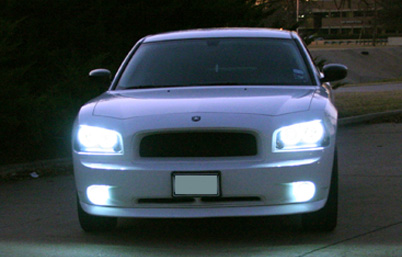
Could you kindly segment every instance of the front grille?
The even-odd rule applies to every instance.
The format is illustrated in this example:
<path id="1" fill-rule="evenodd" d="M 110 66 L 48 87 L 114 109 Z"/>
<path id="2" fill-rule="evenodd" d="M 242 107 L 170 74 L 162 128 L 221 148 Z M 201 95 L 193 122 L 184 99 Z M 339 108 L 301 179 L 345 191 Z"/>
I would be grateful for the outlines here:
<path id="1" fill-rule="evenodd" d="M 253 156 L 257 154 L 257 144 L 255 136 L 247 133 L 231 132 L 173 132 L 169 133 L 163 133 L 148 135 L 141 139 L 139 153 L 141 157 L 160 157 L 164 158 L 181 157 L 230 157 Z"/>
<path id="2" fill-rule="evenodd" d="M 213 202 L 217 203 L 230 202 L 250 202 L 261 201 L 260 197 L 255 197 L 249 196 L 251 197 L 204 197 L 200 199 L 202 200 L 200 201 L 213 203 Z"/>
<path id="3" fill-rule="evenodd" d="M 137 202 L 139 204 L 197 204 L 196 198 L 197 199 L 199 199 L 198 204 L 209 203 L 215 203 L 232 204 L 248 202 L 261 202 L 261 198 L 260 197 L 252 196 L 248 196 L 246 197 L 199 197 L 199 198 L 194 197 L 189 197 L 167 198 L 146 198 L 138 199 Z"/>
<path id="4" fill-rule="evenodd" d="M 137 200 L 138 204 L 176 204 L 191 203 L 195 202 L 195 199 L 193 198 L 188 198 L 185 197 L 181 198 L 156 198 L 148 199 L 146 198 Z"/>

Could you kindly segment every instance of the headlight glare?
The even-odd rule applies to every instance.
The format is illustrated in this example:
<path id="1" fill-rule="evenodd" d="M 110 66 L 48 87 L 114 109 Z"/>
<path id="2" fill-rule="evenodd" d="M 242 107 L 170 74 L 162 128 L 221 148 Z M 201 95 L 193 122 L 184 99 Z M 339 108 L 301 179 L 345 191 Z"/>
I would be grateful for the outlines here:
<path id="1" fill-rule="evenodd" d="M 303 202 L 311 200 L 314 196 L 316 191 L 316 188 L 314 183 L 309 181 L 302 181 L 298 182 L 295 182 L 291 183 L 292 187 L 292 194 L 294 198 L 297 202 Z"/>
<path id="2" fill-rule="evenodd" d="M 120 134 L 116 131 L 103 128 L 99 127 L 92 126 L 80 125 L 77 134 L 77 147 L 79 152 L 115 154 L 122 154 L 122 138 Z"/>
<path id="3" fill-rule="evenodd" d="M 94 204 L 99 205 L 106 205 L 108 202 L 110 198 L 110 191 L 111 187 L 106 185 L 92 185 L 88 187 L 86 191 L 88 199 Z"/>
<path id="4" fill-rule="evenodd" d="M 274 151 L 281 151 L 304 150 L 302 149 L 310 150 L 310 149 L 324 146 L 328 144 L 328 137 L 323 124 L 321 120 L 313 120 L 315 121 L 305 122 L 283 127 L 275 131 L 273 140 L 274 144 Z"/>
<path id="5" fill-rule="evenodd" d="M 324 135 L 324 128 L 322 123 L 320 122 L 311 122 L 311 123 L 304 124 L 306 125 L 302 128 L 302 132 L 303 136 L 302 141 L 307 144 L 318 144 L 322 139 Z"/>
<path id="6" fill-rule="evenodd" d="M 302 132 L 298 125 L 293 125 L 295 126 L 290 126 L 283 128 L 279 134 L 279 140 L 285 145 L 295 145 L 299 143 L 302 139 Z"/>

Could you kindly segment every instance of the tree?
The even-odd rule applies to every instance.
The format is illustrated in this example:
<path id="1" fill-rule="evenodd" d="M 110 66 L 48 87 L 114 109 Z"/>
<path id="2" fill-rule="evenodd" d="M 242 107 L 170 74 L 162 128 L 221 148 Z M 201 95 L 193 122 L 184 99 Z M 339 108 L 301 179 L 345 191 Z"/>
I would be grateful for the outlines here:
<path id="1" fill-rule="evenodd" d="M 373 45 L 375 46 L 377 38 L 378 31 L 378 27 L 381 26 L 387 30 L 402 31 L 402 15 L 401 17 L 402 9 L 402 1 L 398 0 L 359 0 L 366 5 L 368 10 L 369 9 L 374 12 L 374 16 L 372 20 L 373 34 Z"/>
<path id="2" fill-rule="evenodd" d="M 393 30 L 397 31 L 402 32 L 402 1 L 400 0 L 378 0 L 378 5 L 380 6 L 381 10 L 379 13 L 378 20 L 379 24 L 380 24 L 385 28 L 389 30 Z"/>
<path id="3" fill-rule="evenodd" d="M 277 28 L 281 28 L 289 30 L 296 30 L 299 25 L 296 19 L 296 0 L 267 0 L 266 3 L 266 7 L 270 15 L 265 19 L 264 24 L 266 27 Z"/>
<path id="4" fill-rule="evenodd" d="M 136 41 L 146 35 L 160 32 L 185 29 L 232 26 L 247 26 L 252 27 L 262 25 L 261 21 L 269 14 L 264 0 L 138 0 L 134 1 L 120 0 L 111 1 L 105 0 L 34 0 L 28 1 L 8 0 L 3 2 L 0 11 L 0 94 L 3 98 L 0 110 L 0 138 L 3 146 L 0 152 L 0 161 L 3 163 L 60 157 L 53 155 L 63 149 L 69 149 L 69 137 L 72 123 L 80 106 L 107 88 L 98 88 L 88 83 L 87 72 L 93 68 L 104 67 L 115 71 L 124 57 Z M 67 155 L 68 150 L 61 153 Z"/>

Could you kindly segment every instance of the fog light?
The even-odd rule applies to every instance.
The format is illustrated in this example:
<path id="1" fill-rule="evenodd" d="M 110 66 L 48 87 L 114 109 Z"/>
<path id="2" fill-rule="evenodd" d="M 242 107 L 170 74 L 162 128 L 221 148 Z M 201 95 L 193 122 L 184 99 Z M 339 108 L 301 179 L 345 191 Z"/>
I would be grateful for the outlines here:
<path id="1" fill-rule="evenodd" d="M 109 193 L 110 187 L 111 186 L 103 185 L 92 185 L 87 188 L 87 196 L 90 201 L 94 204 L 99 205 L 106 205 L 110 197 L 110 191 Z"/>
<path id="2" fill-rule="evenodd" d="M 294 197 L 294 199 L 298 202 L 303 202 L 311 200 L 314 197 L 316 189 L 314 183 L 307 181 L 299 181 L 301 182 L 296 182 L 292 183 L 292 193 Z"/>

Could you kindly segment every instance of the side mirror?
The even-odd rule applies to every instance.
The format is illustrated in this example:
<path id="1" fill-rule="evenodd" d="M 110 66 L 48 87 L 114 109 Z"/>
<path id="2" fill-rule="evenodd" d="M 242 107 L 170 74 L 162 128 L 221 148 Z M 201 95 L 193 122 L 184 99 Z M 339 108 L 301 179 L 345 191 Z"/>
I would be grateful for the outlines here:
<path id="1" fill-rule="evenodd" d="M 111 84 L 110 83 L 112 78 L 111 72 L 107 69 L 97 69 L 90 71 L 89 76 L 91 80 L 95 82 L 95 83 L 106 87 Z"/>
<path id="2" fill-rule="evenodd" d="M 323 72 L 324 76 L 321 80 L 321 82 L 329 82 L 343 79 L 347 76 L 347 72 L 348 70 L 346 66 L 341 64 L 328 64 L 323 67 Z"/>

